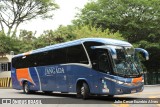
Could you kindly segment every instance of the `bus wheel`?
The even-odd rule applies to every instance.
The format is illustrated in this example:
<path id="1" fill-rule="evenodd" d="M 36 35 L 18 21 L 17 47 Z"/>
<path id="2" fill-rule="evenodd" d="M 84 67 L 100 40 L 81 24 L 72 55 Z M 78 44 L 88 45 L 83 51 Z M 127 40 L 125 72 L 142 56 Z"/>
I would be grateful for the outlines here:
<path id="1" fill-rule="evenodd" d="M 83 99 L 87 99 L 89 96 L 89 86 L 85 83 L 83 83 L 80 90 L 81 90 L 81 95 Z"/>
<path id="2" fill-rule="evenodd" d="M 28 82 L 25 82 L 23 85 L 23 91 L 25 94 L 29 94 L 31 92 L 30 89 L 30 85 L 29 87 Z"/>

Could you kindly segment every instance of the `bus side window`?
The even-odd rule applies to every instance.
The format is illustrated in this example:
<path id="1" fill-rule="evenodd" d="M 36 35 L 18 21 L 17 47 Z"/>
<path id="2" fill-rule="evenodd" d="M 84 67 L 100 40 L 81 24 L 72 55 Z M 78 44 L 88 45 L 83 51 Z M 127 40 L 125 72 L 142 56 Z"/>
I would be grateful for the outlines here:
<path id="1" fill-rule="evenodd" d="M 74 45 L 76 46 L 68 47 L 67 54 L 68 63 L 75 63 L 88 64 L 89 63 L 88 60 L 87 56 L 82 45 Z"/>
<path id="2" fill-rule="evenodd" d="M 60 49 L 52 50 L 51 64 L 51 65 L 58 64 L 65 64 L 66 62 L 66 48 L 62 48 Z"/>
<path id="3" fill-rule="evenodd" d="M 92 68 L 96 70 L 98 70 L 97 60 L 96 55 L 96 51 L 90 47 L 95 46 L 99 46 L 104 45 L 104 44 L 97 42 L 85 42 L 83 43 L 86 49 L 92 64 Z"/>

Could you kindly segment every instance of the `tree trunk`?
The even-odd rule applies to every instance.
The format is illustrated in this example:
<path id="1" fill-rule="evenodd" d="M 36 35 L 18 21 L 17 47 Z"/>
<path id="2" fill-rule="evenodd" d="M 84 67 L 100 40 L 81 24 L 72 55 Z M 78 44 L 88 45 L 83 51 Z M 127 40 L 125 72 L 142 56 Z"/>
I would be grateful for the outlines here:
<path id="1" fill-rule="evenodd" d="M 17 23 L 11 36 L 14 37 L 16 36 L 17 29 L 20 23 Z"/>
<path id="2" fill-rule="evenodd" d="M 7 27 L 9 28 L 7 34 L 7 36 L 10 36 L 11 34 L 12 27 Z"/>
<path id="3" fill-rule="evenodd" d="M 4 27 L 2 23 L 2 21 L 0 21 L 0 24 L 2 29 L 2 33 L 6 33 L 4 31 Z"/>

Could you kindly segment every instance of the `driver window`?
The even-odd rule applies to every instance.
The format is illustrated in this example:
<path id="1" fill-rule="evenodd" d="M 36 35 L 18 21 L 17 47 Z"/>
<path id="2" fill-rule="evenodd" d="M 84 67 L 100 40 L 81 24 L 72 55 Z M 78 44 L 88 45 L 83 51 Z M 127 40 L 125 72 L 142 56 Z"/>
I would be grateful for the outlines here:
<path id="1" fill-rule="evenodd" d="M 108 50 L 102 49 L 98 49 L 97 52 L 97 66 L 99 71 L 107 73 L 108 72 L 110 72 L 110 66 L 109 55 Z"/>

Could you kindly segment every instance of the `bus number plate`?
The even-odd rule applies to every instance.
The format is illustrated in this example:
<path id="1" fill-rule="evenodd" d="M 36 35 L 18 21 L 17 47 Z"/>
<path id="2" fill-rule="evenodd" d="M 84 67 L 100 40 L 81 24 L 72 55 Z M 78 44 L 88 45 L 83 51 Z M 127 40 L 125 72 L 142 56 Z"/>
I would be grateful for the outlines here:
<path id="1" fill-rule="evenodd" d="M 131 93 L 136 93 L 136 90 L 131 90 Z"/>

